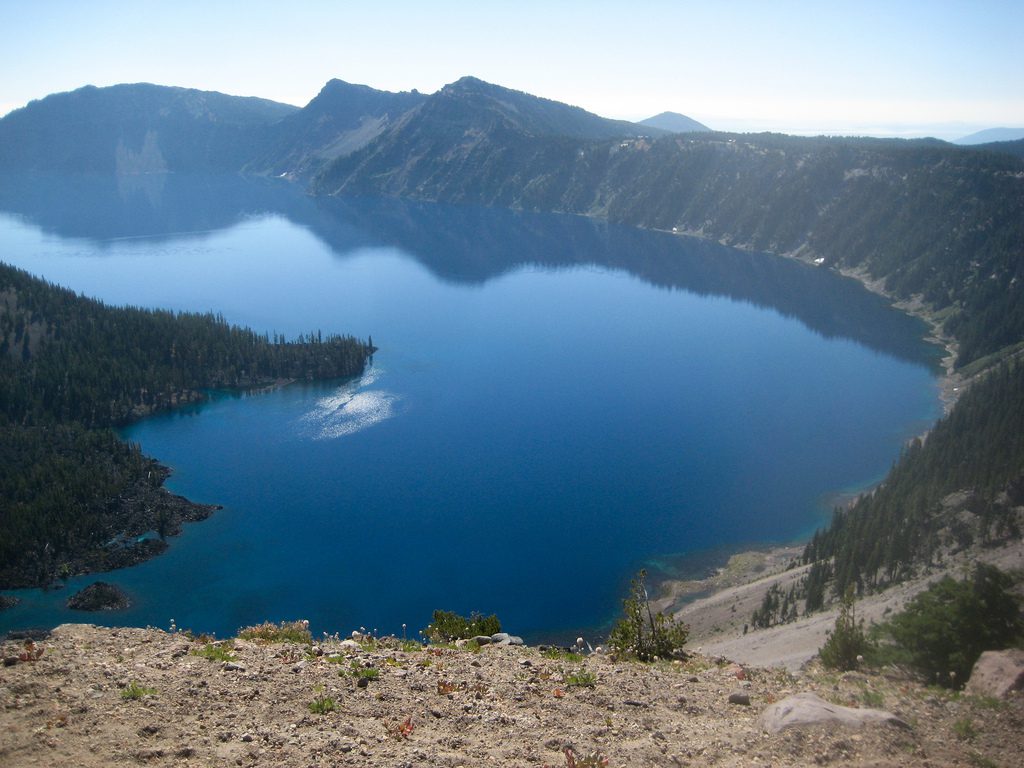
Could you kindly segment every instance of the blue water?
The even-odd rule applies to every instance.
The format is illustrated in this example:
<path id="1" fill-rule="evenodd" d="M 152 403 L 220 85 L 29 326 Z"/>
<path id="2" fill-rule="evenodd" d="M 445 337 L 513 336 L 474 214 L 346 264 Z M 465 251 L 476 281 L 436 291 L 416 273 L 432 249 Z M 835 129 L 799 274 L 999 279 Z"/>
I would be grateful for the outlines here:
<path id="1" fill-rule="evenodd" d="M 109 303 L 222 312 L 232 322 L 291 335 L 317 329 L 371 336 L 379 351 L 362 379 L 292 386 L 257 396 L 218 395 L 205 405 L 133 424 L 123 435 L 174 469 L 170 490 L 225 508 L 172 540 L 169 553 L 132 569 L 71 579 L 63 591 L 15 591 L 23 603 L 0 614 L 0 628 L 78 621 L 184 627 L 226 635 L 257 621 L 308 618 L 316 631 L 420 629 L 434 608 L 498 613 L 507 628 L 530 638 L 569 637 L 601 627 L 615 616 L 628 576 L 646 563 L 686 563 L 686 553 L 804 537 L 826 518 L 831 494 L 879 480 L 907 438 L 924 430 L 939 415 L 933 349 L 919 341 L 925 329 L 849 281 L 806 266 L 657 233 L 638 232 L 575 218 L 375 201 L 314 201 L 286 189 L 224 181 L 169 179 L 152 189 L 71 188 L 0 197 L 0 249 L 6 261 Z M 132 594 L 133 608 L 97 617 L 62 608 L 68 594 L 99 579 L 115 582 Z"/>

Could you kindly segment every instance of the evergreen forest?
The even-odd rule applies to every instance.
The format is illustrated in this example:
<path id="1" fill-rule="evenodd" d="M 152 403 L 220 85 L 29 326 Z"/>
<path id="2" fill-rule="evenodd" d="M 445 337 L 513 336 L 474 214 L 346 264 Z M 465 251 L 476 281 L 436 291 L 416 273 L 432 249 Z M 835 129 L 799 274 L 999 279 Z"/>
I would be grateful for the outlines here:
<path id="1" fill-rule="evenodd" d="M 311 333 L 293 341 L 229 325 L 222 316 L 112 307 L 48 283 L 12 267 L 0 264 L 0 514 L 0 587 L 44 586 L 60 576 L 132 564 L 164 548 L 163 538 L 178 531 L 181 521 L 205 518 L 213 508 L 191 503 L 160 488 L 168 470 L 117 436 L 113 429 L 140 417 L 206 398 L 211 389 L 259 387 L 296 380 L 340 378 L 360 374 L 373 350 L 369 343 L 347 336 Z M 136 542 L 147 531 L 157 534 Z"/>

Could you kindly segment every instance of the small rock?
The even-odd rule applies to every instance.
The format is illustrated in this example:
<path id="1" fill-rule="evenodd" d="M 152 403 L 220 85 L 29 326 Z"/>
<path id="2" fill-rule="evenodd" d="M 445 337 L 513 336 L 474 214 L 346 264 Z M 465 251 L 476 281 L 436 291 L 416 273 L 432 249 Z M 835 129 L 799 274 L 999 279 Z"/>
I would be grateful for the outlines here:
<path id="1" fill-rule="evenodd" d="M 249 743 L 253 741 L 253 737 L 250 733 L 246 733 L 241 736 L 241 741 L 244 742 Z"/>
<path id="2" fill-rule="evenodd" d="M 738 664 L 732 663 L 725 668 L 725 673 L 730 677 L 734 677 L 738 680 L 744 680 L 746 677 L 746 673 L 744 668 Z"/>
<path id="3" fill-rule="evenodd" d="M 491 636 L 486 636 L 480 635 L 472 638 L 477 644 L 481 646 L 491 644 L 493 641 Z"/>
<path id="4" fill-rule="evenodd" d="M 12 596 L 4 595 L 0 595 L 0 610 L 4 610 L 12 607 L 18 604 L 21 601 L 17 598 Z"/>
<path id="5" fill-rule="evenodd" d="M 738 705 L 749 706 L 751 702 L 749 694 L 745 691 L 734 691 L 729 694 L 728 699 L 729 703 Z"/>
<path id="6" fill-rule="evenodd" d="M 246 667 L 240 663 L 234 662 L 224 662 L 222 668 L 226 671 L 237 671 L 244 672 L 246 671 Z"/>
<path id="7" fill-rule="evenodd" d="M 305 661 L 300 661 L 291 668 L 294 673 L 300 673 L 305 669 L 307 665 Z"/>

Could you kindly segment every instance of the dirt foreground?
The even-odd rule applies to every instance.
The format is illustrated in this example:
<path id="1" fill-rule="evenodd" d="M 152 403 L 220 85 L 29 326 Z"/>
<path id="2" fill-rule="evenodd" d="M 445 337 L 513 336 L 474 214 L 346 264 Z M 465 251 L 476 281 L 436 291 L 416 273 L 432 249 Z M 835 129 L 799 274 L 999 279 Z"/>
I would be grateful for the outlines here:
<path id="1" fill-rule="evenodd" d="M 227 641 L 219 647 L 232 658 L 212 659 L 209 643 L 155 629 L 105 629 L 87 625 L 62 625 L 36 644 L 37 661 L 12 661 L 25 646 L 8 640 L 2 651 L 10 666 L 0 667 L 0 766 L 224 765 L 258 766 L 570 766 L 565 750 L 571 748 L 575 765 L 642 766 L 743 766 L 866 765 L 879 766 L 1018 766 L 1024 741 L 1024 702 L 1020 696 L 1004 704 L 923 688 L 898 673 L 833 675 L 812 667 L 800 673 L 749 668 L 702 656 L 650 665 L 613 661 L 605 655 L 550 658 L 535 648 L 485 646 L 477 651 L 458 648 L 403 648 L 397 641 L 355 642 L 331 637 L 310 645 Z M 807 690 L 835 703 L 887 709 L 911 725 L 909 729 L 880 724 L 859 731 L 816 726 L 767 735 L 759 723 L 760 712 L 770 703 Z M 358 683 L 358 669 L 376 669 L 364 687 Z"/>

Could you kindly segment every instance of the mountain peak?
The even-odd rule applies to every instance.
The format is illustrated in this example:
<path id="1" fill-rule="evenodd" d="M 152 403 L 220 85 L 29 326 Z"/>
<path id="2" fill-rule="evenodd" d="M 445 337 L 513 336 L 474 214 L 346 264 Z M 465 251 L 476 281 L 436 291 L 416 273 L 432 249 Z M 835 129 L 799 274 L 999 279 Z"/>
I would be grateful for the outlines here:
<path id="1" fill-rule="evenodd" d="M 513 94 L 520 94 L 524 96 L 527 94 L 490 83 L 474 76 L 463 76 L 457 80 L 444 86 L 439 92 L 448 94 L 457 93 L 475 93 L 491 95 L 502 93 Z"/>
<path id="2" fill-rule="evenodd" d="M 713 130 L 707 126 L 685 115 L 674 112 L 667 111 L 639 122 L 640 125 L 659 129 L 674 133 L 697 132 L 705 132 Z"/>

